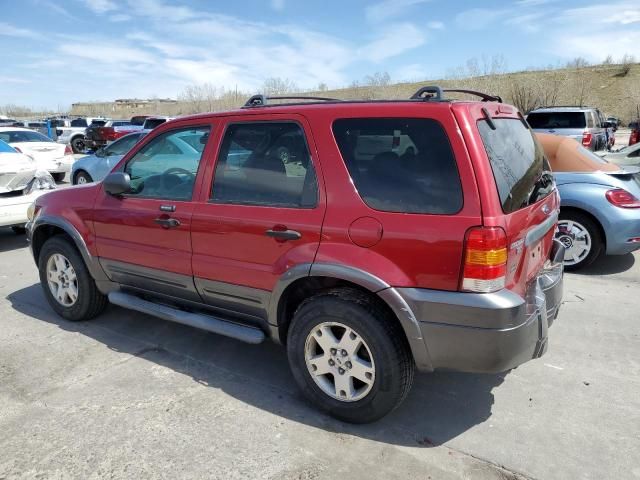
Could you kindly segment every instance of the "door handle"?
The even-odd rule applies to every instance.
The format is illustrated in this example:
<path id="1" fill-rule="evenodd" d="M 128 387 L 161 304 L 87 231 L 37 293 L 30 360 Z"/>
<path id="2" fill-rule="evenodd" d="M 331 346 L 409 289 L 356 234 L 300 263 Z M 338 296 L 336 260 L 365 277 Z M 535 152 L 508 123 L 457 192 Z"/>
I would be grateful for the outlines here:
<path id="1" fill-rule="evenodd" d="M 179 227 L 182 223 L 178 220 L 173 218 L 157 218 L 153 221 L 159 225 L 166 229 Z"/>
<path id="2" fill-rule="evenodd" d="M 176 208 L 176 206 L 174 205 L 160 205 L 159 209 L 163 212 L 175 212 Z"/>
<path id="3" fill-rule="evenodd" d="M 284 241 L 289 240 L 299 240 L 302 236 L 300 232 L 292 230 L 270 230 L 265 230 L 265 235 Z"/>

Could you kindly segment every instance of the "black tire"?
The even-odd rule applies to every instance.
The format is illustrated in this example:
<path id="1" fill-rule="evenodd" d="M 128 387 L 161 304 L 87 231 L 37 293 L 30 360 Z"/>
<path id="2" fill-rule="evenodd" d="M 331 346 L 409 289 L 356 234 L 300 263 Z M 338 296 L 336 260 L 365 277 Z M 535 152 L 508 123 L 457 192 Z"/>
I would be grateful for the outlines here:
<path id="1" fill-rule="evenodd" d="M 334 289 L 307 299 L 296 310 L 288 332 L 287 347 L 289 363 L 295 379 L 305 396 L 316 406 L 342 421 L 353 423 L 368 423 L 378 420 L 396 408 L 407 395 L 413 382 L 415 366 L 405 334 L 395 318 L 373 299 L 364 293 L 351 289 Z M 310 374 L 305 361 L 305 345 L 308 335 L 322 322 L 338 322 L 354 330 L 369 347 L 375 366 L 375 379 L 370 391 L 360 400 L 349 402 L 339 400 L 322 391 Z"/>
<path id="2" fill-rule="evenodd" d="M 78 170 L 80 171 L 77 171 L 74 177 L 72 182 L 74 185 L 81 184 L 92 183 L 93 181 L 92 177 L 86 172 L 82 170 Z M 84 178 L 84 182 L 80 181 Z"/>
<path id="3" fill-rule="evenodd" d="M 55 182 L 62 182 L 64 179 L 67 173 L 61 172 L 58 173 L 53 173 L 51 174 Z"/>
<path id="4" fill-rule="evenodd" d="M 560 210 L 559 221 L 568 220 L 576 222 L 584 227 L 588 232 L 591 238 L 591 248 L 588 254 L 579 262 L 572 265 L 565 262 L 564 268 L 568 271 L 575 271 L 589 266 L 603 253 L 604 247 L 604 243 L 599 225 L 589 216 L 580 212 L 571 210 L 567 211 Z M 555 237 L 561 239 L 561 231 Z"/>
<path id="5" fill-rule="evenodd" d="M 23 226 L 12 226 L 11 228 L 14 233 L 18 235 L 22 235 L 26 234 L 26 228 Z"/>
<path id="6" fill-rule="evenodd" d="M 71 145 L 73 153 L 77 154 L 85 152 L 86 146 L 84 137 L 76 137 L 71 140 Z"/>
<path id="7" fill-rule="evenodd" d="M 108 303 L 108 298 L 98 290 L 81 256 L 74 246 L 64 237 L 59 235 L 46 240 L 40 252 L 38 262 L 40 280 L 46 299 L 55 312 L 62 317 L 71 321 L 79 321 L 88 320 L 100 314 L 106 307 Z M 75 271 L 78 285 L 78 297 L 74 304 L 68 307 L 58 302 L 49 288 L 46 269 L 49 258 L 55 254 L 62 254 L 69 262 Z"/>

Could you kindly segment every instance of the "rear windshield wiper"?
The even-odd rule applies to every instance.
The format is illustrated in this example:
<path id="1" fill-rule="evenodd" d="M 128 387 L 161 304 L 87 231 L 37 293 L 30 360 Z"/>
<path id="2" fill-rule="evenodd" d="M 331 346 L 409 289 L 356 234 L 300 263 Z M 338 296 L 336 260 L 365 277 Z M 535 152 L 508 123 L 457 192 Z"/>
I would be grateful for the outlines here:
<path id="1" fill-rule="evenodd" d="M 536 179 L 530 195 L 528 199 L 528 205 L 536 202 L 538 198 L 538 195 L 541 190 L 545 189 L 551 185 L 553 185 L 554 179 L 552 172 L 548 170 L 543 170 L 540 174 Z"/>

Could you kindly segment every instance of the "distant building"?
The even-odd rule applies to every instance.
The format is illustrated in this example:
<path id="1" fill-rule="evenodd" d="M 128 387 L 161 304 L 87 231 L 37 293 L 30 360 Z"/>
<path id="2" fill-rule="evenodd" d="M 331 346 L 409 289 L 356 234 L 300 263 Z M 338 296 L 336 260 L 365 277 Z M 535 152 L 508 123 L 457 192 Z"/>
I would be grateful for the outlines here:
<path id="1" fill-rule="evenodd" d="M 112 102 L 78 102 L 72 104 L 71 115 L 94 115 L 101 114 L 114 117 L 122 116 L 125 117 L 139 113 L 164 113 L 168 107 L 178 104 L 176 100 L 167 98 L 139 99 L 134 98 L 132 99 L 117 99 Z"/>

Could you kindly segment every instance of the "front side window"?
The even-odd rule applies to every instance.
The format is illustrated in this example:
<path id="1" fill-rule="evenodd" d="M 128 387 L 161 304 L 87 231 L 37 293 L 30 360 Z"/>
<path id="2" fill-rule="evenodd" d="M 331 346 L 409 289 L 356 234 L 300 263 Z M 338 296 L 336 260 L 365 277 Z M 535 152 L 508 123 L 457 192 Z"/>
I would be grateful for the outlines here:
<path id="1" fill-rule="evenodd" d="M 148 198 L 179 200 L 190 200 L 192 196 L 195 180 L 204 147 L 209 137 L 210 127 L 197 127 L 167 132 L 155 138 L 145 146 L 128 161 L 124 171 L 130 175 L 132 191 L 128 196 L 134 196 Z M 195 135 L 203 149 L 194 148 L 187 139 L 191 140 Z"/>
<path id="2" fill-rule="evenodd" d="M 463 203 L 463 194 L 456 162 L 448 137 L 441 124 L 434 119 L 392 118 L 337 119 L 333 125 L 333 133 L 350 175 L 359 194 L 365 203 L 373 209 L 390 212 L 433 214 L 452 214 L 461 210 Z"/>
<path id="3" fill-rule="evenodd" d="M 261 123 L 233 124 L 228 127 L 218 156 L 211 200 L 216 203 L 297 208 L 312 208 L 316 206 L 318 195 L 317 181 L 304 133 L 299 124 L 291 122 L 265 122 Z"/>
<path id="4" fill-rule="evenodd" d="M 80 118 L 79 119 L 75 119 L 70 122 L 70 126 L 73 127 L 83 127 L 83 128 L 88 126 L 87 123 L 86 119 Z"/>

